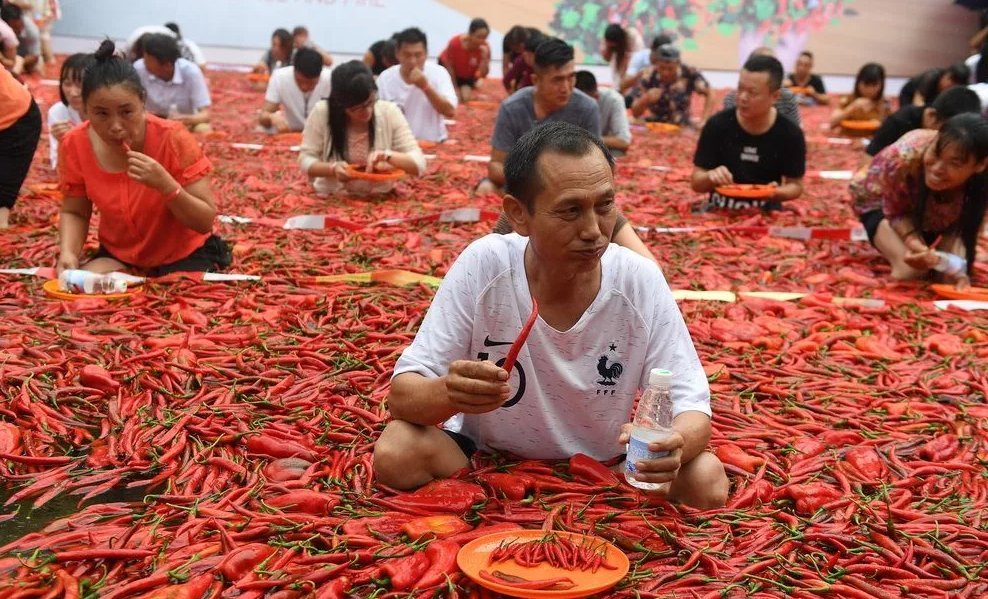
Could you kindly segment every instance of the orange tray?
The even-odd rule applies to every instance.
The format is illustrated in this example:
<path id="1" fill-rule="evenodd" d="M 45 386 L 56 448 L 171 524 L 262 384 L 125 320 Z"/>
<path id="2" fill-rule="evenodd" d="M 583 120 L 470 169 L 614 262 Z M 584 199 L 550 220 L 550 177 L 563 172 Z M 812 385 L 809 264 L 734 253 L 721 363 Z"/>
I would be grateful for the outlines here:
<path id="1" fill-rule="evenodd" d="M 481 109 L 493 109 L 498 108 L 499 104 L 500 103 L 493 101 L 477 100 L 473 100 L 465 103 L 468 107 L 472 108 Z"/>
<path id="2" fill-rule="evenodd" d="M 787 88 L 794 94 L 809 94 L 813 92 L 813 88 L 809 87 L 794 86 L 794 87 Z"/>
<path id="3" fill-rule="evenodd" d="M 73 293 L 62 291 L 59 287 L 59 281 L 56 279 L 52 279 L 45 282 L 42 287 L 43 291 L 49 296 L 55 298 L 65 300 L 94 299 L 114 300 L 129 297 L 142 291 L 142 286 L 137 286 L 129 287 L 127 292 L 114 294 L 95 294 Z"/>
<path id="4" fill-rule="evenodd" d="M 533 599 L 547 598 L 566 599 L 586 597 L 607 590 L 616 584 L 627 574 L 630 565 L 627 556 L 619 549 L 605 540 L 594 536 L 555 531 L 556 535 L 568 538 L 577 544 L 589 542 L 603 547 L 606 553 L 606 561 L 617 569 L 599 569 L 595 572 L 557 568 L 545 563 L 537 567 L 526 567 L 510 561 L 488 564 L 490 553 L 504 542 L 524 542 L 541 539 L 546 533 L 541 530 L 520 530 L 495 533 L 478 538 L 462 547 L 457 556 L 457 562 L 461 570 L 470 578 L 480 585 L 504 595 Z M 565 590 L 534 590 L 520 589 L 485 579 L 480 576 L 480 571 L 493 569 L 532 580 L 546 579 L 556 577 L 568 577 L 576 583 L 575 587 Z"/>
<path id="5" fill-rule="evenodd" d="M 982 287 L 970 287 L 963 291 L 956 290 L 953 284 L 931 284 L 930 289 L 940 296 L 948 299 L 967 300 L 988 301 L 988 288 Z"/>
<path id="6" fill-rule="evenodd" d="M 365 165 L 348 165 L 347 170 L 347 174 L 353 179 L 382 182 L 385 181 L 395 181 L 404 177 L 405 172 L 397 168 L 387 172 L 367 172 Z"/>
<path id="7" fill-rule="evenodd" d="M 246 77 L 249 81 L 256 82 L 266 82 L 270 79 L 270 75 L 267 73 L 252 73 L 247 73 Z"/>
<path id="8" fill-rule="evenodd" d="M 681 126 L 672 123 L 656 122 L 646 122 L 645 125 L 648 130 L 657 133 L 678 133 L 682 128 Z"/>
<path id="9" fill-rule="evenodd" d="M 752 199 L 765 199 L 773 196 L 775 192 L 776 186 L 767 184 L 735 184 L 716 187 L 715 189 L 718 194 L 726 197 Z"/>
<path id="10" fill-rule="evenodd" d="M 433 141 L 429 140 L 417 140 L 419 147 L 424 150 L 428 149 L 432 149 L 438 146 L 438 142 Z"/>
<path id="11" fill-rule="evenodd" d="M 881 125 L 881 122 L 876 119 L 871 119 L 867 120 L 845 120 L 841 121 L 840 126 L 844 131 L 863 134 L 876 132 Z"/>

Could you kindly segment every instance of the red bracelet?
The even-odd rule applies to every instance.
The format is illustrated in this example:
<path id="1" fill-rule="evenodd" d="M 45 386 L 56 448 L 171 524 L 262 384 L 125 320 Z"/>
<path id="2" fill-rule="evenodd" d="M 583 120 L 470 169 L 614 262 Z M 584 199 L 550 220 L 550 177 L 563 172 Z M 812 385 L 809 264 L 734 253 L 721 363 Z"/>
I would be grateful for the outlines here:
<path id="1" fill-rule="evenodd" d="M 164 201 L 167 202 L 171 201 L 178 197 L 181 193 L 183 189 L 180 184 L 174 191 L 164 196 Z"/>

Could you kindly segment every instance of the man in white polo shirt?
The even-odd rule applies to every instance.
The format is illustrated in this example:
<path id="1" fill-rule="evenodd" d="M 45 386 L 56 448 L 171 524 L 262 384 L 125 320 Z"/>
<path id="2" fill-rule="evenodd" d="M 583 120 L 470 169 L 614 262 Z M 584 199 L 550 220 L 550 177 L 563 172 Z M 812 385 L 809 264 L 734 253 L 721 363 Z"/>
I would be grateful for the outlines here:
<path id="1" fill-rule="evenodd" d="M 448 70 L 438 64 L 426 62 L 427 54 L 427 38 L 419 28 L 409 28 L 395 35 L 396 53 L 399 64 L 382 71 L 377 80 L 379 99 L 393 102 L 401 108 L 416 138 L 422 140 L 441 142 L 447 138 L 445 119 L 454 117 L 458 99 Z"/>
<path id="2" fill-rule="evenodd" d="M 190 61 L 180 57 L 180 50 L 174 37 L 162 34 L 150 34 L 143 37 L 144 57 L 136 62 L 134 66 L 147 92 L 146 108 L 151 113 L 161 117 L 182 122 L 192 131 L 202 132 L 210 130 L 208 109 L 211 104 L 211 97 L 203 74 L 200 68 Z"/>
<path id="3" fill-rule="evenodd" d="M 270 133 L 280 133 L 303 130 L 308 115 L 319 101 L 328 97 L 331 89 L 330 80 L 331 70 L 323 68 L 323 58 L 317 51 L 310 48 L 301 48 L 295 52 L 292 65 L 275 70 L 268 83 L 264 104 L 260 112 L 259 125 Z"/>

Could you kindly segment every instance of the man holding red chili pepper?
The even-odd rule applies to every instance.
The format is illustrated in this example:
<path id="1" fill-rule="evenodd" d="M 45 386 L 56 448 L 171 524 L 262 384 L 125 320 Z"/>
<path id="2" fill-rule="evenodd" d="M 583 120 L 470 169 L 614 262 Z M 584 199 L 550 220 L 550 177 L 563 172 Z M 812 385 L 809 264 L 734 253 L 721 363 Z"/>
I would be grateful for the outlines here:
<path id="1" fill-rule="evenodd" d="M 627 439 L 635 396 L 646 385 L 650 368 L 665 368 L 675 372 L 673 389 L 674 432 L 667 439 L 650 443 L 650 450 L 670 452 L 667 457 L 637 463 L 641 481 L 666 484 L 670 499 L 703 508 L 720 507 L 727 501 L 728 481 L 719 458 L 705 451 L 710 435 L 709 387 L 687 329 L 658 265 L 626 248 L 609 243 L 617 216 L 612 158 L 598 137 L 566 122 L 542 124 L 520 138 L 505 160 L 506 190 L 503 207 L 517 233 L 487 236 L 471 244 L 450 269 L 414 341 L 397 362 L 388 403 L 393 417 L 375 447 L 375 471 L 381 482 L 401 490 L 417 487 L 468 466 L 470 455 L 478 449 L 506 452 L 533 459 L 566 459 L 580 452 L 601 461 L 619 458 Z M 510 374 L 504 367 L 509 349 L 537 302 L 539 314 Z"/>

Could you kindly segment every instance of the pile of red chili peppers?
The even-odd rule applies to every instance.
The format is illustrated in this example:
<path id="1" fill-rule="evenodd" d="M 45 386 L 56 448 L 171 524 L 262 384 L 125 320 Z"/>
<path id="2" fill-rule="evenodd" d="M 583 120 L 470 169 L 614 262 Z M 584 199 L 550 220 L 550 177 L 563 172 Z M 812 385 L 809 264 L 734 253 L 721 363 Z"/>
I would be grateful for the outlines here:
<path id="1" fill-rule="evenodd" d="M 384 401 L 394 360 L 415 335 L 434 288 L 311 282 L 315 276 L 398 268 L 441 277 L 468 242 L 488 232 L 492 223 L 426 223 L 298 232 L 249 224 L 219 224 L 217 231 L 235 246 L 234 272 L 262 275 L 260 283 L 207 283 L 179 276 L 157 281 L 126 301 L 57 301 L 43 296 L 40 277 L 4 276 L 0 304 L 0 490 L 7 495 L 0 522 L 25 518 L 56 497 L 78 497 L 79 511 L 0 547 L 0 597 L 206 598 L 490 597 L 455 566 L 458 547 L 486 533 L 535 527 L 595 535 L 617 544 L 633 562 L 629 574 L 605 597 L 980 597 L 988 593 L 988 321 L 983 312 L 937 311 L 923 285 L 890 283 L 887 266 L 867 244 L 852 241 L 783 239 L 728 232 L 654 233 L 646 237 L 673 289 L 804 292 L 808 296 L 791 302 L 749 297 L 734 303 L 687 301 L 680 304 L 711 382 L 715 427 L 711 447 L 729 469 L 732 487 L 727 508 L 700 512 L 641 495 L 604 466 L 582 455 L 557 463 L 483 455 L 473 470 L 405 494 L 374 484 L 371 450 L 389 415 Z M 249 217 L 327 214 L 356 224 L 423 215 L 468 205 L 497 211 L 499 199 L 468 195 L 486 167 L 462 156 L 488 154 L 493 109 L 459 107 L 450 141 L 434 149 L 427 176 L 401 181 L 396 196 L 381 200 L 315 197 L 295 166 L 294 137 L 258 135 L 242 107 L 262 102 L 242 74 L 210 72 L 217 132 L 203 139 L 222 213 Z M 694 215 L 686 175 L 697 134 L 663 135 L 637 129 L 633 148 L 616 169 L 620 206 L 633 223 L 653 228 L 736 224 L 853 227 L 845 181 L 807 177 L 806 195 L 781 214 Z M 58 199 L 44 141 L 10 231 L 0 233 L 0 265 L 5 268 L 51 266 L 56 258 Z M 851 170 L 862 160 L 855 146 L 829 143 L 820 128 L 826 109 L 805 110 L 810 170 Z M 120 487 L 144 494 L 143 501 L 102 503 L 102 494 Z M 58 89 L 34 83 L 38 99 L 50 103 Z M 485 82 L 482 93 L 499 99 L 494 82 Z M 840 297 L 883 301 L 840 305 Z M 265 145 L 261 150 L 233 146 L 233 142 Z M 988 283 L 982 267 L 973 284 Z"/>

